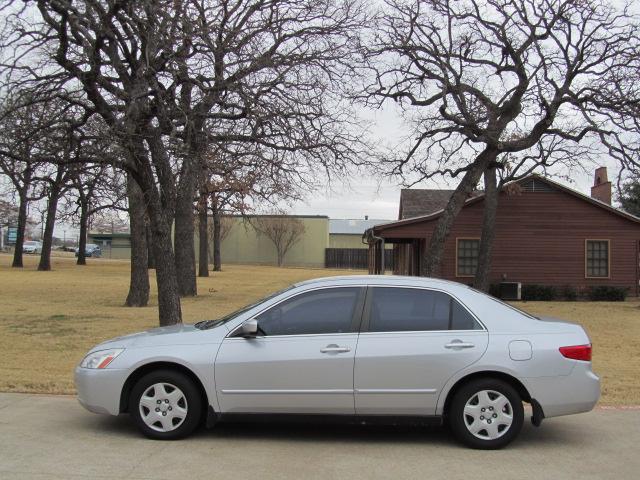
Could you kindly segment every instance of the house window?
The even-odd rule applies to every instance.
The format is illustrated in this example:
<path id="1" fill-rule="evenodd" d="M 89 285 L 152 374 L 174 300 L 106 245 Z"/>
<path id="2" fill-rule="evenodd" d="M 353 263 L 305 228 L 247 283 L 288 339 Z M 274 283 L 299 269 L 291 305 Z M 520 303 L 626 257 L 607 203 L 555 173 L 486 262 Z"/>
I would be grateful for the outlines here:
<path id="1" fill-rule="evenodd" d="M 457 239 L 456 276 L 462 277 L 463 276 L 475 276 L 478 264 L 479 249 L 480 239 Z"/>
<path id="2" fill-rule="evenodd" d="M 586 277 L 594 277 L 596 278 L 609 277 L 609 261 L 610 257 L 609 252 L 609 240 L 586 240 Z"/>

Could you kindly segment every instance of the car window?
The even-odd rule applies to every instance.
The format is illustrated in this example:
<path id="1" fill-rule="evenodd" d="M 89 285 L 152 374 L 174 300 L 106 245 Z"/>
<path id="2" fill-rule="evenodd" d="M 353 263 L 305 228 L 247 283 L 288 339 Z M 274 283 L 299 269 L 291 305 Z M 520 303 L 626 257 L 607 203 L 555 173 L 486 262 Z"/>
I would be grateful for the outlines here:
<path id="1" fill-rule="evenodd" d="M 369 325 L 369 331 L 374 332 L 401 331 L 429 331 L 452 330 L 468 330 L 481 329 L 481 327 L 465 308 L 449 295 L 443 292 L 423 289 L 373 287 L 372 292 Z"/>
<path id="2" fill-rule="evenodd" d="M 204 330 L 217 327 L 226 323 L 240 315 L 267 301 L 280 295 L 294 288 L 294 286 L 289 286 L 284 289 L 272 293 L 260 299 L 223 316 L 212 320 L 205 320 L 198 322 L 194 325 L 197 328 Z"/>
<path id="3" fill-rule="evenodd" d="M 352 331 L 351 325 L 361 287 L 343 287 L 316 290 L 298 295 L 282 302 L 257 316 L 260 333 L 267 336 L 278 335 L 291 335 L 345 333 Z"/>

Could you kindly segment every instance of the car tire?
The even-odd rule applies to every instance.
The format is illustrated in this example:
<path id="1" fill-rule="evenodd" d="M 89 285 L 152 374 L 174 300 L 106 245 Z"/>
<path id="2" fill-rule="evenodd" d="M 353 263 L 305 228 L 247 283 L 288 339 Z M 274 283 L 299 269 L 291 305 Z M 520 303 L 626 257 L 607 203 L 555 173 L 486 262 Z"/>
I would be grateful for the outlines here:
<path id="1" fill-rule="evenodd" d="M 454 435 L 460 442 L 472 448 L 481 449 L 498 449 L 507 445 L 517 437 L 523 425 L 524 417 L 524 410 L 521 397 L 511 385 L 499 379 L 486 378 L 474 380 L 462 386 L 454 395 L 448 414 L 449 424 Z"/>
<path id="2" fill-rule="evenodd" d="M 202 398 L 199 390 L 191 379 L 185 375 L 176 371 L 163 369 L 154 371 L 145 375 L 137 381 L 132 390 L 129 400 L 129 412 L 134 422 L 144 435 L 152 439 L 165 440 L 173 440 L 183 438 L 192 433 L 201 423 L 203 408 Z"/>

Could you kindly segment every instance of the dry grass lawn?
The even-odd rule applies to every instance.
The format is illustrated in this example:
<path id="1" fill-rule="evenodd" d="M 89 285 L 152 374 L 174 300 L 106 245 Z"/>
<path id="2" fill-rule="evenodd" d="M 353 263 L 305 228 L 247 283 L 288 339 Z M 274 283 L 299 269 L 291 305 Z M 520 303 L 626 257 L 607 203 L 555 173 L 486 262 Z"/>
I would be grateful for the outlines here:
<path id="1" fill-rule="evenodd" d="M 28 257 L 23 270 L 11 269 L 9 255 L 0 255 L 0 351 L 4 352 L 0 367 L 0 391 L 60 393 L 73 393 L 72 369 L 91 346 L 108 338 L 153 327 L 157 324 L 156 296 L 153 290 L 149 307 L 127 308 L 122 306 L 128 287 L 128 263 L 103 259 L 88 259 L 88 267 L 76 267 L 72 258 L 53 257 L 53 272 L 36 272 L 36 257 Z M 622 303 L 552 302 L 530 302 L 517 305 L 535 314 L 555 316 L 580 323 L 586 327 L 594 344 L 594 370 L 604 378 L 602 404 L 615 405 L 640 404 L 640 302 L 634 300 Z M 198 279 L 199 297 L 183 300 L 183 317 L 185 322 L 217 317 L 264 295 L 300 280 L 323 276 L 350 273 L 343 270 L 281 268 L 230 265 L 208 278 Z M 151 285 L 154 290 L 156 280 L 152 277 Z"/>

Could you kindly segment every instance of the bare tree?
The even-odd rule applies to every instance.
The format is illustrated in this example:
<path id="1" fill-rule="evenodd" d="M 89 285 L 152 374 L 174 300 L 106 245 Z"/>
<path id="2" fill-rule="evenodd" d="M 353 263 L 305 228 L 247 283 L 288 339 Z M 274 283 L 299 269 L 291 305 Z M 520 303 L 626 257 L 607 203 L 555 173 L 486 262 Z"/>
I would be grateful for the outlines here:
<path id="1" fill-rule="evenodd" d="M 305 232 L 305 228 L 304 224 L 300 219 L 282 214 L 277 215 L 259 215 L 251 217 L 247 217 L 253 228 L 259 233 L 267 237 L 275 246 L 277 257 L 277 266 L 282 267 L 284 263 L 284 259 L 286 255 L 293 246 L 301 240 Z"/>
<path id="2" fill-rule="evenodd" d="M 214 271 L 222 271 L 221 246 L 233 229 L 235 224 L 234 217 L 227 214 L 212 216 L 212 222 L 207 224 L 209 240 L 207 244 L 208 254 L 208 258 L 214 259 L 213 260 Z"/>
<path id="3" fill-rule="evenodd" d="M 156 267 L 160 325 L 167 325 L 181 322 L 181 312 L 170 229 L 174 218 L 177 182 L 168 144 L 167 132 L 173 131 L 162 79 L 167 77 L 169 62 L 179 60 L 182 50 L 178 49 L 183 37 L 179 27 L 184 14 L 185 3 L 170 1 L 144 2 L 91 0 L 79 3 L 56 0 L 31 2 L 36 5 L 39 16 L 28 6 L 6 14 L 2 50 L 15 52 L 4 65 L 3 77 L 6 86 L 26 84 L 35 86 L 49 95 L 77 103 L 83 107 L 87 116 L 100 116 L 125 152 L 120 167 L 129 172 L 142 190 L 150 223 L 156 257 L 166 259 Z"/>
<path id="4" fill-rule="evenodd" d="M 137 307 L 146 306 L 148 302 L 150 289 L 148 272 L 149 264 L 149 255 L 152 250 L 147 243 L 153 239 L 148 237 L 147 220 L 144 195 L 142 190 L 131 174 L 127 174 L 126 184 L 128 204 L 131 250 L 131 261 L 130 288 L 125 302 L 126 306 Z"/>
<path id="5" fill-rule="evenodd" d="M 165 325 L 182 321 L 179 295 L 195 295 L 195 263 L 193 245 L 193 205 L 197 195 L 198 160 L 208 143 L 238 142 L 259 143 L 266 147 L 291 153 L 303 150 L 301 158 L 315 164 L 318 170 L 326 171 L 334 164 L 343 164 L 354 150 L 349 139 L 359 137 L 343 127 L 353 122 L 353 116 L 343 108 L 335 92 L 351 67 L 348 57 L 354 43 L 350 41 L 359 23 L 357 2 L 345 0 L 302 1 L 284 0 L 239 0 L 231 2 L 91 0 L 77 3 L 60 0 L 27 2 L 27 7 L 5 7 L 2 49 L 5 53 L 1 73 L 5 87 L 29 84 L 54 97 L 64 98 L 84 107 L 87 116 L 100 116 L 128 155 L 120 166 L 131 174 L 143 192 L 156 257 L 164 260 L 156 263 L 160 324 Z M 175 222 L 175 256 L 171 238 L 171 226 Z M 29 4 L 37 6 L 38 16 Z"/>
<path id="6" fill-rule="evenodd" d="M 11 225 L 17 223 L 18 213 L 19 208 L 12 203 L 4 199 L 0 198 L 0 223 L 3 227 Z"/>
<path id="7" fill-rule="evenodd" d="M 282 200 L 299 199 L 301 190 L 313 188 L 304 178 L 290 172 L 296 172 L 297 159 L 284 159 L 278 153 L 241 144 L 239 145 L 227 145 L 223 148 L 217 148 L 205 157 L 206 181 L 201 187 L 201 199 L 206 195 L 207 201 L 201 200 L 201 207 L 209 207 L 213 220 L 212 239 L 213 250 L 212 254 L 214 271 L 221 271 L 221 232 L 223 215 L 235 214 L 246 215 L 257 202 L 274 204 Z M 201 208 L 199 215 L 201 220 L 200 227 L 200 271 L 209 262 L 204 256 L 209 254 L 203 247 L 208 244 L 205 214 Z"/>
<path id="8" fill-rule="evenodd" d="M 67 195 L 66 201 L 74 203 L 72 212 L 80 229 L 79 236 L 77 265 L 86 265 L 86 243 L 89 224 L 90 219 L 100 212 L 107 210 L 125 210 L 127 194 L 126 189 L 126 179 L 122 172 L 104 163 L 87 163 L 93 158 L 106 157 L 113 154 L 106 145 L 101 145 L 94 141 L 78 141 L 75 153 L 75 162 L 71 167 L 72 195 Z"/>
<path id="9" fill-rule="evenodd" d="M 638 168 L 638 88 L 631 79 L 637 78 L 640 59 L 637 27 L 631 13 L 597 0 L 524 0 L 450 1 L 438 0 L 405 2 L 389 0 L 384 8 L 366 53 L 371 62 L 373 78 L 364 95 L 368 103 L 377 105 L 389 100 L 398 102 L 413 125 L 410 146 L 402 155 L 394 155 L 385 161 L 389 172 L 409 179 L 410 185 L 441 174 L 462 178 L 433 231 L 421 265 L 422 275 L 438 275 L 444 244 L 454 220 L 481 177 L 487 171 L 488 191 L 493 192 L 492 172 L 499 168 L 502 154 L 540 152 L 539 161 L 543 165 L 549 152 L 570 150 L 572 146 L 589 144 L 593 149 L 617 159 L 624 168 Z M 485 231 L 492 232 L 490 214 Z M 549 148 L 559 142 L 564 146 L 559 149 Z"/>
<path id="10" fill-rule="evenodd" d="M 41 199 L 44 195 L 42 185 L 38 180 L 39 175 L 44 165 L 41 154 L 43 140 L 50 132 L 50 125 L 46 109 L 38 105 L 31 105 L 28 101 L 24 102 L 19 93 L 5 99 L 0 117 L 0 173 L 8 178 L 15 190 L 18 205 L 17 226 L 17 233 L 13 256 L 12 267 L 23 268 L 23 246 L 27 221 L 29 203 Z M 32 96 L 28 92 L 23 92 L 28 99 Z"/>
<path id="11" fill-rule="evenodd" d="M 314 163 L 314 173 L 339 171 L 354 158 L 360 136 L 345 128 L 355 124 L 352 113 L 339 100 L 340 84 L 354 74 L 353 41 L 364 19 L 361 2 L 350 0 L 256 0 L 248 1 L 192 3 L 182 29 L 198 40 L 185 39 L 182 45 L 188 52 L 172 71 L 175 83 L 181 83 L 180 94 L 174 97 L 178 133 L 184 158 L 180 172 L 176 201 L 175 234 L 176 261 L 179 289 L 182 295 L 196 295 L 193 206 L 198 186 L 198 177 L 210 145 L 225 146 L 231 142 L 249 144 L 252 148 L 285 153 L 300 165 L 299 171 L 303 171 L 305 163 Z M 202 235 L 206 233 L 204 212 L 205 194 L 200 188 L 199 197 Z M 207 250 L 203 248 L 200 252 L 200 273 L 205 274 L 204 256 Z M 261 156 L 273 160 L 278 154 Z"/>

